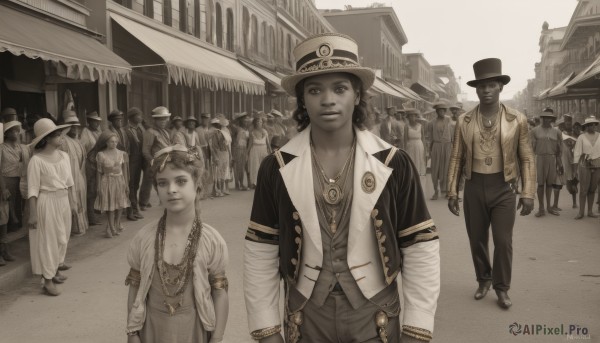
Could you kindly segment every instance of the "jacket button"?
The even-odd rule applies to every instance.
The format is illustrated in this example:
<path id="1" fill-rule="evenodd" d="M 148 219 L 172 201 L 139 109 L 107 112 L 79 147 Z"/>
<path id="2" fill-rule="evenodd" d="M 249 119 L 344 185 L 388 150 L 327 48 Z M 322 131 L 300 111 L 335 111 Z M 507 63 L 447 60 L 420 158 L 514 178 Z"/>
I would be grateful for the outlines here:
<path id="1" fill-rule="evenodd" d="M 299 216 L 298 212 L 293 212 L 293 213 L 292 215 L 294 220 L 299 220 Z"/>
<path id="2" fill-rule="evenodd" d="M 295 243 L 299 245 L 301 243 L 301 239 L 298 237 L 295 238 Z"/>
<path id="3" fill-rule="evenodd" d="M 293 258 L 291 260 L 292 265 L 296 266 L 297 264 L 297 259 Z"/>
<path id="4" fill-rule="evenodd" d="M 371 213 L 371 216 L 374 220 L 378 214 L 378 210 L 377 209 L 373 209 Z"/>
<path id="5" fill-rule="evenodd" d="M 375 226 L 378 228 L 380 228 L 382 226 L 383 222 L 382 220 L 376 220 L 375 222 Z"/>
<path id="6" fill-rule="evenodd" d="M 295 227 L 295 231 L 299 234 L 301 234 L 302 230 L 301 226 L 297 225 Z"/>

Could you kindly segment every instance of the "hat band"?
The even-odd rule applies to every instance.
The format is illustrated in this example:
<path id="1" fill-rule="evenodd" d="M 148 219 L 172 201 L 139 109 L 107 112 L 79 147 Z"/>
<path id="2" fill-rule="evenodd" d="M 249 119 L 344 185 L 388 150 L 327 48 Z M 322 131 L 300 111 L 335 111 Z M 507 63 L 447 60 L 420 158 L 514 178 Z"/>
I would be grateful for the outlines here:
<path id="1" fill-rule="evenodd" d="M 345 50 L 333 50 L 332 54 L 328 56 L 319 56 L 316 51 L 306 55 L 296 62 L 296 70 L 300 71 L 303 66 L 308 63 L 316 60 L 320 60 L 337 57 L 346 60 L 350 60 L 357 63 L 358 59 L 357 55 L 349 51 Z"/>
<path id="2" fill-rule="evenodd" d="M 497 73 L 483 73 L 485 74 L 480 74 L 476 75 L 476 79 L 479 80 L 494 78 L 498 78 L 503 77 L 505 76 Z"/>
<path id="3" fill-rule="evenodd" d="M 354 61 L 346 59 L 338 59 L 332 60 L 334 59 L 325 58 L 327 59 L 320 59 L 312 61 L 301 67 L 298 71 L 298 73 L 305 73 L 317 71 L 322 70 L 334 69 L 355 68 L 361 66 Z"/>

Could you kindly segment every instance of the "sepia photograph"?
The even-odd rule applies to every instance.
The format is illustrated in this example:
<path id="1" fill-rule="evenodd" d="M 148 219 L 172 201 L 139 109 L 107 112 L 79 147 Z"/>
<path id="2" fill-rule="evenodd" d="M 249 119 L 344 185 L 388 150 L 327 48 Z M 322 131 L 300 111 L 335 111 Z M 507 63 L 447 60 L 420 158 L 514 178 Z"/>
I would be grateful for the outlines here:
<path id="1" fill-rule="evenodd" d="M 0 0 L 0 343 L 423 343 L 600 342 L 600 0 L 28 0 Z"/>

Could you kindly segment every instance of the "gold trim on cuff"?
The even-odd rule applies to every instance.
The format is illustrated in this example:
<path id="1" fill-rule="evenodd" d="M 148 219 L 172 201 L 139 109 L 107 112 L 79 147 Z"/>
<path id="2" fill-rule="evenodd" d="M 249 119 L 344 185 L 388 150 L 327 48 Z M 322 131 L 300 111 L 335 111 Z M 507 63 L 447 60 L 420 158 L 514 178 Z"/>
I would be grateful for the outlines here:
<path id="1" fill-rule="evenodd" d="M 279 235 L 279 230 L 260 224 L 256 223 L 257 222 L 250 221 L 249 226 L 249 228 L 268 234 L 273 235 Z"/>
<path id="2" fill-rule="evenodd" d="M 261 329 L 251 332 L 251 335 L 252 339 L 257 340 L 257 341 L 273 335 L 277 334 L 281 332 L 281 325 L 277 325 L 277 326 L 266 328 Z"/>
<path id="3" fill-rule="evenodd" d="M 399 238 L 410 235 L 418 231 L 435 225 L 432 219 L 430 219 L 405 229 L 401 230 L 397 233 Z"/>
<path id="4" fill-rule="evenodd" d="M 407 325 L 403 325 L 403 334 L 420 340 L 427 341 L 427 342 L 431 340 L 432 338 L 432 333 L 428 330 L 412 326 Z"/>

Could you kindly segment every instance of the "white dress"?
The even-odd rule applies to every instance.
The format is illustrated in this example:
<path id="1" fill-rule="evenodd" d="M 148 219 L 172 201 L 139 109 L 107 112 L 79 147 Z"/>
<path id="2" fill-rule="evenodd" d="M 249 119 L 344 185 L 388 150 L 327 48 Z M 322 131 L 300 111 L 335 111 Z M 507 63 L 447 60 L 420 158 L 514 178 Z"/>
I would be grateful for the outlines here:
<path id="1" fill-rule="evenodd" d="M 425 151 L 422 139 L 422 131 L 421 124 L 417 123 L 415 127 L 411 127 L 411 125 L 407 125 L 408 130 L 408 137 L 406 147 L 406 151 L 411 158 L 420 176 L 426 175 Z"/>

